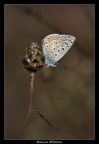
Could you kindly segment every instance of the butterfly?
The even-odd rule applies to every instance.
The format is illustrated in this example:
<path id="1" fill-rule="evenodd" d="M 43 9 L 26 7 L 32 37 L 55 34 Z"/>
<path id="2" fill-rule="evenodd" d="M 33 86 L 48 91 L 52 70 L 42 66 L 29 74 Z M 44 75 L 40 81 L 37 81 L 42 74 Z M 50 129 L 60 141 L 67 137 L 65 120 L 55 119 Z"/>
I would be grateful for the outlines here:
<path id="1" fill-rule="evenodd" d="M 61 34 L 49 34 L 51 35 L 47 35 L 42 41 L 42 49 L 45 59 L 45 63 L 46 67 L 50 67 L 48 66 L 55 67 L 57 65 L 57 61 L 59 61 L 68 51 L 72 46 L 74 43 L 76 39 L 75 37 L 71 35 Z"/>
<path id="2" fill-rule="evenodd" d="M 59 61 L 68 51 L 72 46 L 76 39 L 75 37 L 71 35 L 59 34 L 49 34 L 51 35 L 47 35 L 43 40 L 42 39 L 41 46 L 36 42 L 32 42 L 31 44 L 26 47 L 24 56 L 22 57 L 19 56 L 19 58 L 23 60 L 23 64 L 26 69 L 30 72 L 35 72 L 44 67 L 55 67 L 57 65 L 57 61 Z"/>

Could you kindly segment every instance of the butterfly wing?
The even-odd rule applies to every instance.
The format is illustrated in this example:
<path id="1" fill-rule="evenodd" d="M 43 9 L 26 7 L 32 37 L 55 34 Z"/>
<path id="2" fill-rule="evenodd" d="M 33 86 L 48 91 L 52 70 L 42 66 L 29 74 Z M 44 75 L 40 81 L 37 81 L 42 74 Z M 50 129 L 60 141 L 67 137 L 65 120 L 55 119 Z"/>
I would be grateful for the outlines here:
<path id="1" fill-rule="evenodd" d="M 72 46 L 74 42 L 76 39 L 74 36 L 68 35 L 67 35 L 51 34 L 47 36 L 42 40 L 42 48 L 45 58 L 45 63 L 49 66 L 54 66 L 54 64 L 64 56 Z"/>
<path id="2" fill-rule="evenodd" d="M 55 61 L 56 62 L 62 58 L 68 51 L 72 46 L 76 39 L 74 36 L 68 35 L 60 35 L 61 39 L 60 37 L 61 41 L 62 44 L 61 47 L 57 48 L 56 54 L 57 54 L 54 59 Z"/>
<path id="3" fill-rule="evenodd" d="M 56 62 L 55 58 L 57 55 L 58 47 L 60 49 L 62 45 L 61 36 L 58 34 L 51 34 L 47 36 L 42 40 L 42 48 L 45 58 L 45 63 L 50 66 L 54 66 L 55 62 Z"/>

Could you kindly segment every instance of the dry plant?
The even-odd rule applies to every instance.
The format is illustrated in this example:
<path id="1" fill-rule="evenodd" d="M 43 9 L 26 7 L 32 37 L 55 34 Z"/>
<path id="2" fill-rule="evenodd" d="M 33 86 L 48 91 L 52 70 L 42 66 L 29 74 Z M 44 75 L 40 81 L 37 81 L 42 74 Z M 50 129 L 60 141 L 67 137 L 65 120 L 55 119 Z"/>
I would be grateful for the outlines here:
<path id="1" fill-rule="evenodd" d="M 57 128 L 54 127 L 45 116 L 35 109 L 33 109 L 32 100 L 33 93 L 34 89 L 34 84 L 35 76 L 37 71 L 44 67 L 45 61 L 42 51 L 40 47 L 37 42 L 32 42 L 31 45 L 28 46 L 25 50 L 25 52 L 24 57 L 20 57 L 19 55 L 19 58 L 23 60 L 23 64 L 26 69 L 30 72 L 30 87 L 29 102 L 29 109 L 24 125 L 19 137 L 21 138 L 25 130 L 28 125 L 29 119 L 32 112 L 36 112 L 43 120 L 55 130 L 57 131 Z"/>

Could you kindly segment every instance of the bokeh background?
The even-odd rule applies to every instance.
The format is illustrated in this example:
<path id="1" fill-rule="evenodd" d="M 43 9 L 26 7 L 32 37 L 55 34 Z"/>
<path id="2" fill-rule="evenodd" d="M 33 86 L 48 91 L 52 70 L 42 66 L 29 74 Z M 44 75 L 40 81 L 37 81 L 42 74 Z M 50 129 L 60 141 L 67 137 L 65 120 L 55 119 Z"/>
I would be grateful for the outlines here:
<path id="1" fill-rule="evenodd" d="M 94 47 L 95 35 L 94 37 L 95 29 L 95 6 L 91 4 L 83 5 L 74 5 L 70 4 L 58 5 L 14 5 L 6 4 L 4 7 L 4 31 L 5 39 L 4 43 L 5 59 L 5 85 L 4 108 L 4 139 L 18 139 L 20 133 L 24 124 L 28 112 L 29 96 L 29 72 L 23 67 L 22 63 L 18 58 L 18 56 L 23 56 L 24 51 L 28 44 L 35 41 L 41 44 L 41 40 L 47 35 L 52 33 L 67 34 L 72 35 L 76 37 L 76 42 L 66 55 L 58 62 L 58 66 L 55 68 L 45 68 L 37 72 L 35 80 L 33 100 L 33 107 L 46 116 L 49 121 L 58 129 L 58 133 L 53 129 L 41 118 L 34 112 L 31 116 L 30 121 L 21 139 L 40 139 L 44 140 L 51 139 L 61 139 L 59 140 L 68 139 L 94 139 L 94 129 L 95 125 L 94 120 L 95 105 L 94 84 L 94 53 L 95 45 Z"/>

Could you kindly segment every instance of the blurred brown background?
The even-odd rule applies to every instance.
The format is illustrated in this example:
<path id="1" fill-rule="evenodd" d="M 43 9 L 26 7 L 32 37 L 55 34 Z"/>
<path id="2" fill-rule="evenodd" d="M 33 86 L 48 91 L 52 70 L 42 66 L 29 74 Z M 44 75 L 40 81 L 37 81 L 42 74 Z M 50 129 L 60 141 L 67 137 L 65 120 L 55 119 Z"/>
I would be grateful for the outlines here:
<path id="1" fill-rule="evenodd" d="M 57 132 L 50 127 L 47 123 L 36 114 L 32 114 L 29 125 L 26 129 L 22 138 L 25 139 L 66 139 L 94 139 L 94 96 L 94 48 L 95 50 L 94 42 L 95 36 L 94 38 L 95 28 L 94 24 L 95 18 L 95 6 L 90 4 L 86 5 L 20 5 L 7 5 L 7 3 L 4 7 L 4 17 L 5 51 L 5 96 L 4 103 L 5 107 L 4 112 L 4 131 L 5 139 L 17 139 L 21 131 L 25 121 L 28 112 L 29 88 L 29 73 L 23 66 L 21 62 L 18 58 L 18 56 L 23 56 L 24 51 L 28 44 L 34 41 L 38 42 L 40 44 L 42 39 L 47 35 L 52 33 L 67 34 L 72 35 L 76 37 L 76 42 L 66 55 L 59 61 L 59 65 L 55 68 L 49 68 L 43 69 L 37 72 L 35 82 L 33 99 L 33 103 L 34 107 L 47 117 L 52 124 L 60 130 Z"/>

